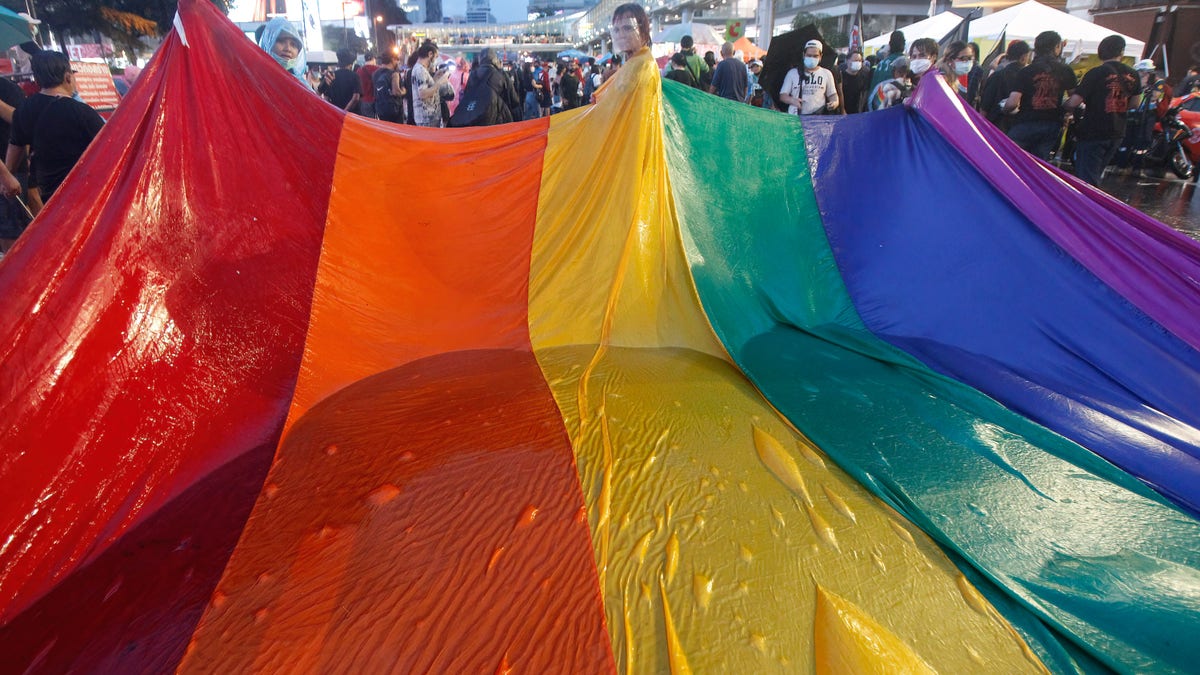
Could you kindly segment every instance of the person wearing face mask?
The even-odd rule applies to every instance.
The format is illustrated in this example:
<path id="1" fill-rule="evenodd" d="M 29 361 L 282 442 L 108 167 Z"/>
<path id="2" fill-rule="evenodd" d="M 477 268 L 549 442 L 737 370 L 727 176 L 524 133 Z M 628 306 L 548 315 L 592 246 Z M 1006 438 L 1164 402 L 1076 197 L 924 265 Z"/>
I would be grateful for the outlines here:
<path id="1" fill-rule="evenodd" d="M 787 113 L 795 115 L 803 115 L 820 114 L 827 110 L 836 109 L 840 103 L 832 73 L 819 65 L 822 51 L 821 41 L 811 40 L 806 43 L 803 61 L 803 75 L 798 67 L 790 69 L 785 77 L 779 93 L 779 100 L 789 106 Z"/>
<path id="2" fill-rule="evenodd" d="M 967 89 L 967 100 L 972 107 L 978 109 L 978 105 L 983 83 L 986 78 L 986 75 L 980 63 L 980 46 L 975 42 L 971 42 L 966 46 L 972 51 L 972 66 L 965 76 L 960 77 Z"/>
<path id="3" fill-rule="evenodd" d="M 921 78 L 932 69 L 938 58 L 939 50 L 938 43 L 930 38 L 921 38 L 913 41 L 910 47 L 908 56 L 909 64 L 909 75 L 914 93 Z"/>
<path id="4" fill-rule="evenodd" d="M 975 55 L 967 43 L 962 41 L 954 41 L 947 47 L 945 55 L 938 65 L 950 88 L 954 91 L 965 101 L 969 102 L 969 74 L 974 66 Z"/>
<path id="5" fill-rule="evenodd" d="M 1039 158 L 1047 161 L 1061 139 L 1064 116 L 1064 95 L 1070 95 L 1078 84 L 1075 74 L 1060 58 L 1063 42 L 1058 32 L 1046 31 L 1035 37 L 1033 61 L 1018 73 L 1015 87 L 1004 104 L 1005 112 L 1017 111 L 1016 121 L 1007 135 L 1019 146 Z"/>
<path id="6" fill-rule="evenodd" d="M 302 38 L 290 21 L 283 17 L 277 17 L 272 19 L 265 25 L 258 45 L 286 70 L 311 89 L 307 76 L 307 65 L 306 54 Z"/>
<path id="7" fill-rule="evenodd" d="M 862 112 L 864 108 L 872 79 L 871 69 L 867 66 L 860 48 L 851 50 L 846 62 L 842 66 L 843 93 L 844 97 L 843 106 L 847 114 Z"/>

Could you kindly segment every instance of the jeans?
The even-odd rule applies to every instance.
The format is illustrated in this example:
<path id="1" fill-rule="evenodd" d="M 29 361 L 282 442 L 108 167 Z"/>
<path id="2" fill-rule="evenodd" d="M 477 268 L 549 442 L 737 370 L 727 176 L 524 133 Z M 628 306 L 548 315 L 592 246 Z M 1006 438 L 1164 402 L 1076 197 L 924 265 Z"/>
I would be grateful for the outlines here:
<path id="1" fill-rule="evenodd" d="M 1074 166 L 1077 177 L 1093 186 L 1098 186 L 1105 168 L 1112 159 L 1122 139 L 1098 139 L 1096 140 L 1078 140 L 1076 144 Z"/>
<path id="2" fill-rule="evenodd" d="M 1061 139 L 1062 131 L 1062 123 L 1056 120 L 1054 121 L 1029 121 L 1016 123 L 1009 131 L 1008 135 L 1018 146 L 1042 160 L 1048 160 L 1052 151 L 1056 149 Z"/>
<path id="3" fill-rule="evenodd" d="M 541 115 L 537 94 L 532 91 L 526 93 L 524 103 L 524 113 L 523 117 L 525 120 L 538 119 Z"/>

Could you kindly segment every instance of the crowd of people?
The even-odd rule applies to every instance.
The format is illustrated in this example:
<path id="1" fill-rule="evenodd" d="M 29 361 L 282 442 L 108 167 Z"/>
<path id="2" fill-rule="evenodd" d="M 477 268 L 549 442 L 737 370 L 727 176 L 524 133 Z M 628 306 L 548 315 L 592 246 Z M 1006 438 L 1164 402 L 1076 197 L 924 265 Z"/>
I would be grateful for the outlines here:
<path id="1" fill-rule="evenodd" d="M 838 55 L 819 40 L 810 40 L 775 91 L 763 86 L 761 61 L 745 59 L 729 42 L 720 47 L 720 59 L 712 51 L 699 55 L 689 35 L 662 68 L 662 77 L 732 101 L 802 115 L 843 115 L 878 111 L 906 102 L 924 77 L 942 77 L 949 88 L 1030 154 L 1048 161 L 1055 152 L 1069 157 L 1079 178 L 1096 186 L 1120 147 L 1135 155 L 1149 144 L 1153 126 L 1166 112 L 1172 96 L 1200 92 L 1200 66 L 1193 66 L 1174 93 L 1148 59 L 1130 67 L 1121 62 L 1125 40 L 1116 34 L 1099 42 L 1099 64 L 1079 78 L 1061 57 L 1064 41 L 1053 30 L 1040 33 L 1032 44 L 1012 40 L 999 58 L 981 62 L 978 45 L 954 41 L 945 48 L 925 37 L 908 44 L 902 31 L 894 31 L 884 52 L 866 57 L 857 48 Z M 483 49 L 473 63 L 442 59 L 437 45 L 427 39 L 399 56 L 390 50 L 365 54 L 361 65 L 353 51 L 338 51 L 336 70 L 308 66 L 302 36 L 286 18 L 273 18 L 261 31 L 258 45 L 303 85 L 345 111 L 394 123 L 430 127 L 484 126 L 536 118 L 594 103 L 596 91 L 631 57 L 649 53 L 651 24 L 643 7 L 630 2 L 615 9 L 610 29 L 615 55 L 602 64 L 594 60 L 502 60 L 490 49 Z M 0 206 L 0 251 L 2 255 L 55 191 L 103 125 L 101 117 L 80 100 L 68 56 L 43 50 L 29 42 L 36 92 L 29 95 L 11 81 L 0 77 L 0 133 L 10 138 L 4 169 L 0 169 L 0 192 L 7 198 Z M 137 78 L 136 70 L 125 77 L 127 85 Z M 1060 150 L 1067 135 L 1067 152 Z"/>
<path id="2" fill-rule="evenodd" d="M 444 59 L 437 44 L 427 39 L 415 45 L 405 59 L 390 50 L 368 51 L 356 67 L 357 55 L 349 50 L 337 51 L 338 68 L 331 70 L 305 66 L 302 39 L 288 20 L 279 17 L 267 23 L 258 43 L 281 65 L 319 95 L 348 112 L 392 122 L 427 127 L 483 126 L 533 119 L 590 103 L 594 91 L 620 67 L 619 55 L 602 65 L 594 59 L 550 61 L 529 57 L 515 61 L 501 59 L 491 47 L 482 49 L 474 61 Z"/>
<path id="3" fill-rule="evenodd" d="M 1048 160 L 1063 147 L 1065 128 L 1070 130 L 1067 148 L 1077 176 L 1095 186 L 1119 147 L 1132 146 L 1134 155 L 1151 141 L 1149 135 L 1172 96 L 1151 60 L 1143 60 L 1132 69 L 1121 62 L 1125 45 L 1122 37 L 1113 34 L 1099 44 L 1100 65 L 1079 79 L 1061 57 L 1064 41 L 1054 30 L 1039 34 L 1032 45 L 1020 40 L 1011 41 L 1003 53 L 982 62 L 978 44 L 958 41 L 944 45 L 925 37 L 908 44 L 902 31 L 892 32 L 887 50 L 867 57 L 857 48 L 838 55 L 819 39 L 805 43 L 803 56 L 787 71 L 778 90 L 767 91 L 762 82 L 763 62 L 744 58 L 730 42 L 720 46 L 720 59 L 713 51 L 698 55 L 692 36 L 682 37 L 679 50 L 662 65 L 662 77 L 720 97 L 795 115 L 844 115 L 876 111 L 899 105 L 911 98 L 923 77 L 941 77 L 950 89 L 1032 155 Z M 356 55 L 340 51 L 338 70 L 318 75 L 297 68 L 295 53 L 303 51 L 300 39 L 282 18 L 277 30 L 264 33 L 262 44 L 282 64 L 334 104 L 366 116 L 422 126 L 476 126 L 531 119 L 589 104 L 595 91 L 620 67 L 621 60 L 649 47 L 649 30 L 639 28 L 646 11 L 632 3 L 619 7 L 611 28 L 616 56 L 602 67 L 594 59 L 547 61 L 528 58 L 518 63 L 500 60 L 486 48 L 473 65 L 460 61 L 456 70 L 440 60 L 437 45 L 426 40 L 401 64 L 394 64 L 390 54 L 368 54 L 356 74 L 351 68 Z M 635 50 L 620 49 L 617 31 L 630 20 L 638 23 Z M 1200 76 L 1185 80 L 1180 91 L 1200 90 Z M 285 50 L 275 40 L 285 39 L 291 43 Z"/>
<path id="4" fill-rule="evenodd" d="M 883 54 L 866 57 L 857 48 L 833 57 L 820 39 L 806 42 L 801 61 L 788 70 L 778 91 L 763 91 L 759 83 L 762 65 L 757 59 L 744 63 L 728 43 L 722 48 L 722 60 L 715 66 L 697 57 L 688 37 L 672 58 L 664 77 L 732 99 L 773 109 L 776 101 L 792 115 L 841 115 L 877 111 L 903 103 L 912 97 L 921 78 L 942 77 L 949 88 L 1028 152 L 1046 161 L 1055 155 L 1070 160 L 1078 177 L 1095 186 L 1121 147 L 1134 160 L 1150 146 L 1152 131 L 1166 113 L 1173 93 L 1157 71 L 1155 63 L 1146 58 L 1131 68 L 1121 61 L 1125 48 L 1124 38 L 1113 34 L 1100 42 L 1097 53 L 1101 63 L 1079 79 L 1062 58 L 1063 38 L 1052 30 L 1039 34 L 1032 45 L 1015 39 L 998 58 L 981 62 L 979 46 L 958 40 L 943 47 L 929 37 L 907 44 L 903 31 L 894 31 Z M 1179 95 L 1200 91 L 1200 66 L 1193 66 L 1179 88 Z M 702 76 L 708 69 L 731 76 L 713 77 L 706 87 Z"/>

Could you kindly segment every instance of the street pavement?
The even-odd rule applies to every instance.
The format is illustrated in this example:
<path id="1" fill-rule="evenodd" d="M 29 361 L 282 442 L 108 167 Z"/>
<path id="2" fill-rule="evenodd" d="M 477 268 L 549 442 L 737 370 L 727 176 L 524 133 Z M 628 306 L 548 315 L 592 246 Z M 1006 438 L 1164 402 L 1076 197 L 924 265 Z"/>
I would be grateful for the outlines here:
<path id="1" fill-rule="evenodd" d="M 1163 179 L 1130 175 L 1118 175 L 1110 171 L 1103 180 L 1100 187 L 1110 195 L 1192 237 L 1200 240 L 1200 198 L 1195 180 L 1183 181 L 1172 176 Z"/>

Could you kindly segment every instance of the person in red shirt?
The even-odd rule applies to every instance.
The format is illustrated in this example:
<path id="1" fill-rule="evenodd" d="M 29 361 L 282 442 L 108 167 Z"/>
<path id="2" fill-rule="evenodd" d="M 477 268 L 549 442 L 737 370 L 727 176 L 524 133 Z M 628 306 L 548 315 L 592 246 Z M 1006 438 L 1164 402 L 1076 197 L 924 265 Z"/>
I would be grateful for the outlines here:
<path id="1" fill-rule="evenodd" d="M 361 96 L 359 106 L 359 115 L 370 118 L 376 118 L 375 103 L 375 94 L 373 82 L 373 74 L 378 70 L 377 57 L 374 50 L 368 50 L 364 56 L 364 65 L 357 70 L 357 74 L 360 80 L 361 90 Z"/>

